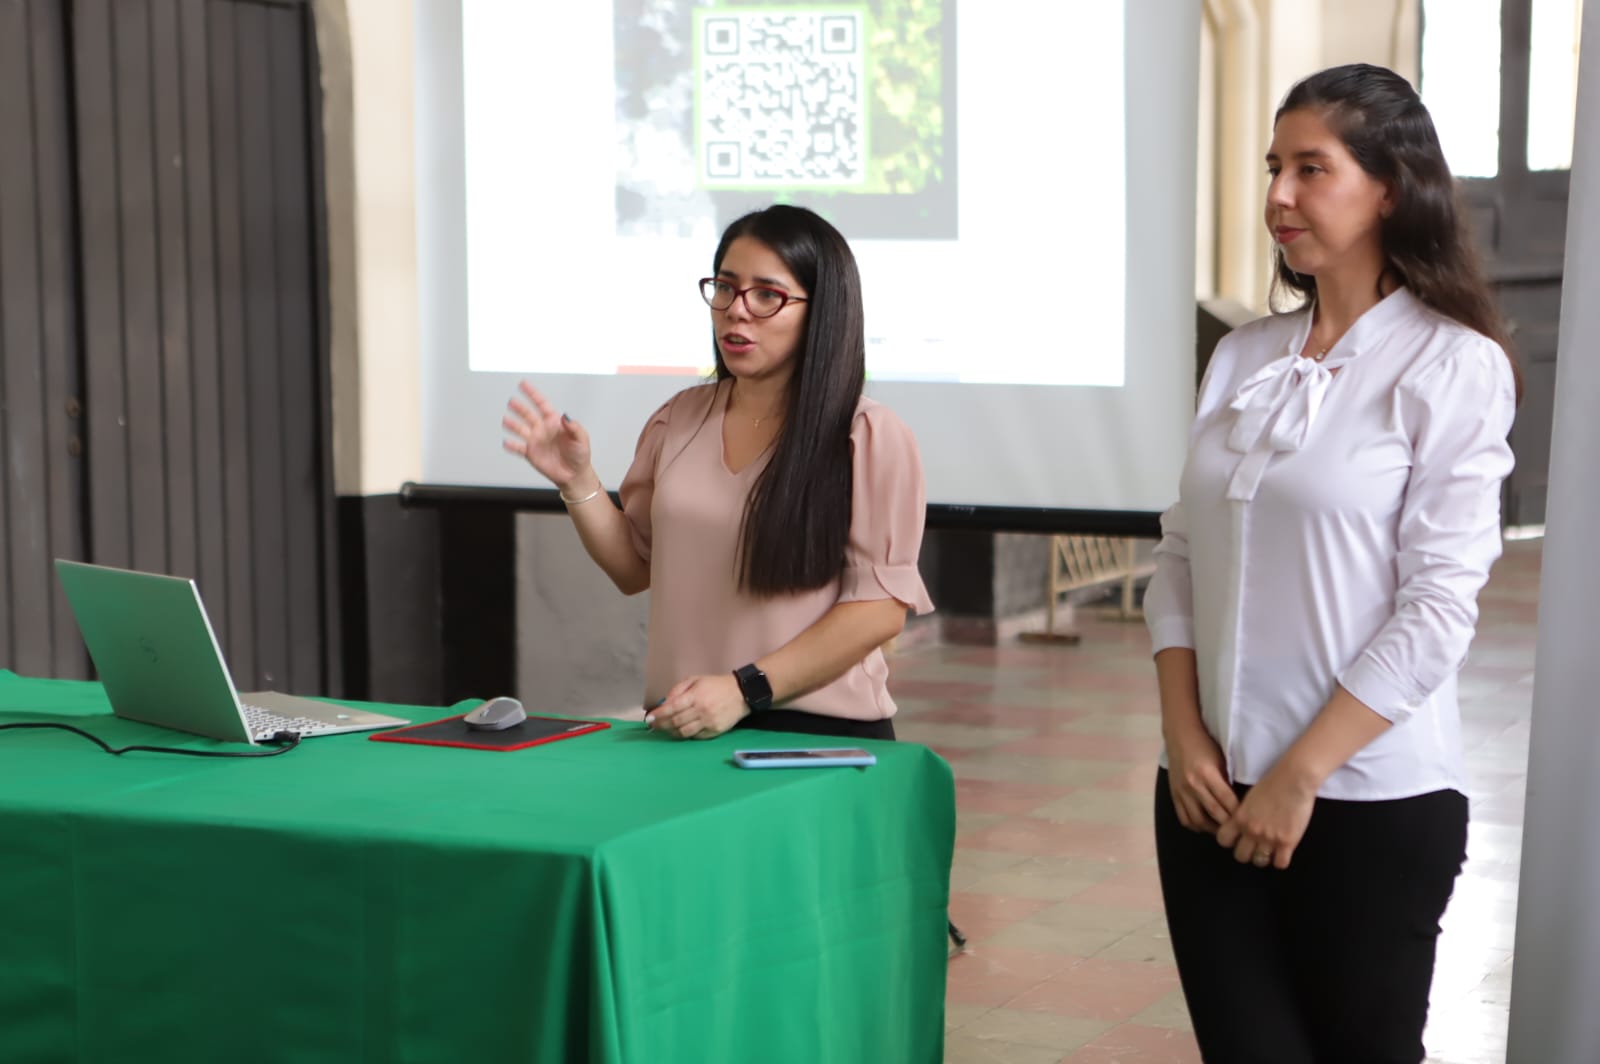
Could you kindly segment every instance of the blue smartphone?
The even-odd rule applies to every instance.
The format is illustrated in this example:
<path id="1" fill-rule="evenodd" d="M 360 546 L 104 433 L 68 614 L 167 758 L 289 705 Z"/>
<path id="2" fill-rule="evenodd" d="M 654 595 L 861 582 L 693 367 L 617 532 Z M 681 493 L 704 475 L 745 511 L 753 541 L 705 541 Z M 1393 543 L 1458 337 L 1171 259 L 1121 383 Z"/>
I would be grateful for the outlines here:
<path id="1" fill-rule="evenodd" d="M 739 767 L 748 769 L 824 767 L 837 766 L 870 766 L 876 763 L 875 755 L 861 748 L 812 748 L 806 749 L 752 750 L 734 751 L 734 761 Z"/>

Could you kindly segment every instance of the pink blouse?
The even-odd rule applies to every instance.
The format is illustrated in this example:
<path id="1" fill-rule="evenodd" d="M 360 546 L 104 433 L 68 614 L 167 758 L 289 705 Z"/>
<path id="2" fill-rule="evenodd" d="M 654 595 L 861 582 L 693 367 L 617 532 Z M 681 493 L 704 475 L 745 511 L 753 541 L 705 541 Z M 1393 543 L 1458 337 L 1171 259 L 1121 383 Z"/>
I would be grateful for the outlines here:
<path id="1" fill-rule="evenodd" d="M 761 599 L 738 589 L 735 563 L 741 519 L 750 489 L 770 458 L 770 449 L 736 474 L 725 464 L 722 430 L 732 379 L 682 390 L 657 411 L 643 428 L 633 463 L 619 490 L 636 549 L 651 565 L 651 594 L 644 706 L 655 705 L 675 683 L 691 676 L 724 674 L 779 649 L 821 619 L 836 603 L 894 598 L 921 615 L 934 609 L 916 566 L 924 526 L 925 484 L 915 436 L 889 409 L 863 396 L 851 427 L 854 478 L 851 521 L 844 567 L 839 577 L 820 589 Z M 897 710 L 885 687 L 888 671 L 882 652 L 876 649 L 834 681 L 784 705 L 818 714 L 860 720 L 888 719 Z"/>

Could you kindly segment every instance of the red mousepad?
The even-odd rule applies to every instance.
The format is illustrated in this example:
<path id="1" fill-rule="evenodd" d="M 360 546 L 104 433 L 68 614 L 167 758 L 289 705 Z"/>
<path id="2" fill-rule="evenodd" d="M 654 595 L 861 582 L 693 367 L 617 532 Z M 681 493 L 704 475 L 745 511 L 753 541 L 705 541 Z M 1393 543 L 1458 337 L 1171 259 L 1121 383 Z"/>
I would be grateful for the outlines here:
<path id="1" fill-rule="evenodd" d="M 569 738 L 609 728 L 609 722 L 531 716 L 518 724 L 499 731 L 488 731 L 470 728 L 460 714 L 434 722 L 377 732 L 370 736 L 370 740 L 503 751 L 516 750 Z"/>

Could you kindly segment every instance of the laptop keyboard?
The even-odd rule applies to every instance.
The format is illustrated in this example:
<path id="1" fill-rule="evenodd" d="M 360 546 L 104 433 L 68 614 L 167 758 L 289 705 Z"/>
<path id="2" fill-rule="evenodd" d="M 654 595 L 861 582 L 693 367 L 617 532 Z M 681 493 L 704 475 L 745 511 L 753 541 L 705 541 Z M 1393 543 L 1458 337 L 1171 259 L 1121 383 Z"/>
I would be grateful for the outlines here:
<path id="1" fill-rule="evenodd" d="M 246 703 L 241 703 L 246 724 L 252 736 L 257 740 L 269 739 L 280 732 L 295 732 L 305 737 L 338 729 L 341 725 L 304 717 L 283 715 L 262 707 Z"/>

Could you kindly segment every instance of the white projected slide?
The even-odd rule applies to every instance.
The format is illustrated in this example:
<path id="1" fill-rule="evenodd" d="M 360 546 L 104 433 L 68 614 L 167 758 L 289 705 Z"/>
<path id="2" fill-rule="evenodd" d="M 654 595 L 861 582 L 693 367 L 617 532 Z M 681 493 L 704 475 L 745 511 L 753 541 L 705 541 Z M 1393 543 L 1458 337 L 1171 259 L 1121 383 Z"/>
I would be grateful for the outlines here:
<path id="1" fill-rule="evenodd" d="M 917 435 L 932 505 L 1141 515 L 1140 528 L 1175 498 L 1194 401 L 1196 146 L 1200 5 L 1170 0 L 871 0 L 800 4 L 774 0 L 415 0 L 419 316 L 422 332 L 423 481 L 427 484 L 548 489 L 549 483 L 502 451 L 501 412 L 524 377 L 589 429 L 602 482 L 615 488 L 631 463 L 639 431 L 655 407 L 711 370 L 711 316 L 696 292 L 726 225 L 747 211 L 782 201 L 811 207 L 835 223 L 856 251 L 864 283 L 869 395 L 890 406 Z"/>
<path id="2" fill-rule="evenodd" d="M 739 214 L 779 200 L 812 207 L 837 225 L 854 248 L 863 278 L 871 381 L 1115 387 L 1125 384 L 1126 211 L 1123 3 L 961 2 L 954 0 L 858 3 L 695 3 L 690 0 L 467 1 L 461 6 L 467 358 L 473 372 L 701 377 L 712 365 L 711 325 L 694 283 L 707 274 L 720 231 Z"/>

